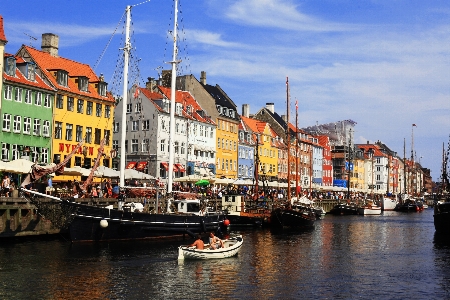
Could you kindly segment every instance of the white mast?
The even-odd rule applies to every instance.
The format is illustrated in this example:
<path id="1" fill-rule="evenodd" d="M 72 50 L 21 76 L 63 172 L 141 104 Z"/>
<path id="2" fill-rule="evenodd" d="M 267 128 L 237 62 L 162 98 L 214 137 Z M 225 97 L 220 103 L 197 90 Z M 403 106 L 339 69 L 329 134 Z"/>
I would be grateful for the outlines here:
<path id="1" fill-rule="evenodd" d="M 171 85 L 170 113 L 170 124 L 169 147 L 169 152 L 168 175 L 168 180 L 167 193 L 172 193 L 173 174 L 174 154 L 174 142 L 175 120 L 175 109 L 176 81 L 176 74 L 177 54 L 177 48 L 176 44 L 177 40 L 177 26 L 178 0 L 175 0 L 174 7 L 174 19 L 173 42 L 173 58 L 171 62 L 172 66 Z"/>
<path id="2" fill-rule="evenodd" d="M 131 6 L 126 6 L 126 31 L 124 51 L 124 69 L 123 73 L 124 79 L 123 84 L 122 105 L 123 103 L 122 112 L 121 137 L 120 158 L 120 179 L 119 186 L 122 187 L 124 186 L 125 166 L 125 150 L 126 128 L 126 119 L 128 84 L 128 75 L 129 53 L 131 48 L 129 36 L 130 27 L 131 11 Z"/>

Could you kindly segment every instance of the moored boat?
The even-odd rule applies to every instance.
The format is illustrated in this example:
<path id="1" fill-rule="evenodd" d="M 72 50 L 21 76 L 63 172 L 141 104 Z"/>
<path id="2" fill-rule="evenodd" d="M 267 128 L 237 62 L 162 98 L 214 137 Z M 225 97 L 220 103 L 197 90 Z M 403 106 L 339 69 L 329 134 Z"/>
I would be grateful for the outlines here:
<path id="1" fill-rule="evenodd" d="M 440 234 L 450 234 L 450 200 L 446 199 L 445 200 L 441 200 L 434 204 L 434 221 L 435 231 Z"/>
<path id="2" fill-rule="evenodd" d="M 383 196 L 381 200 L 381 207 L 382 211 L 393 211 L 397 205 L 398 203 L 397 199 L 395 197 L 391 197 Z"/>
<path id="3" fill-rule="evenodd" d="M 368 202 L 367 204 L 361 207 L 358 207 L 357 211 L 359 215 L 381 215 L 382 209 L 381 211 L 381 207 L 374 204 L 372 203 L 374 202 Z"/>
<path id="4" fill-rule="evenodd" d="M 231 228 L 236 228 L 245 227 L 247 228 L 260 227 L 269 223 L 270 217 L 270 212 L 267 207 L 264 206 L 255 201 L 246 201 L 246 196 L 242 195 L 231 195 L 229 194 L 222 197 L 222 209 L 225 213 L 226 217 L 230 222 L 232 224 Z"/>
<path id="5" fill-rule="evenodd" d="M 309 209 L 305 209 L 297 207 L 280 207 L 272 210 L 271 214 L 270 223 L 273 228 L 284 228 L 286 227 L 298 229 L 304 229 L 313 228 L 316 218 L 315 213 Z"/>
<path id="6" fill-rule="evenodd" d="M 355 215 L 358 213 L 357 209 L 358 209 L 357 205 L 354 203 L 340 203 L 336 205 L 330 210 L 329 214 L 338 215 Z"/>
<path id="7" fill-rule="evenodd" d="M 180 246 L 178 249 L 178 260 L 191 259 L 197 259 L 201 260 L 210 259 L 218 259 L 231 257 L 237 255 L 243 244 L 243 239 L 241 235 L 232 237 L 222 240 L 224 245 L 222 248 L 214 249 L 210 248 L 210 244 L 205 244 L 203 249 L 198 249 L 194 247 L 184 246 Z"/>
<path id="8" fill-rule="evenodd" d="M 404 201 L 400 204 L 397 204 L 394 210 L 396 211 L 403 212 L 418 212 L 423 210 L 423 206 L 422 202 L 418 201 L 414 199 L 408 199 Z"/>

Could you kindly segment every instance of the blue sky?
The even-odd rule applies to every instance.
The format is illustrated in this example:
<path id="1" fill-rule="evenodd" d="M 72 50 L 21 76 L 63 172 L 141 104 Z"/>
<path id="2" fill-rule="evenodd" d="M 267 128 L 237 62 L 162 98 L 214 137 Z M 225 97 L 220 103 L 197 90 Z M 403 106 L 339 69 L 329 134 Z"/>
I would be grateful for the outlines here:
<path id="1" fill-rule="evenodd" d="M 307 0 L 303 1 L 285 0 L 181 0 L 179 19 L 180 34 L 179 57 L 182 61 L 179 72 L 193 74 L 199 79 L 200 71 L 206 71 L 208 84 L 219 84 L 237 105 L 240 113 L 242 104 L 250 104 L 250 113 L 255 113 L 267 102 L 274 102 L 276 111 L 285 115 L 286 100 L 285 79 L 289 77 L 293 116 L 295 98 L 299 103 L 299 127 L 350 119 L 356 121 L 355 143 L 365 143 L 380 140 L 403 157 L 403 142 L 406 138 L 406 154 L 410 157 L 412 128 L 414 122 L 414 151 L 423 166 L 431 169 L 434 181 L 439 178 L 441 172 L 442 144 L 447 145 L 450 129 L 450 1 L 384 0 Z M 0 12 L 4 17 L 5 33 L 8 39 L 7 52 L 15 53 L 23 43 L 40 49 L 41 33 L 51 32 L 60 35 L 59 52 L 61 56 L 95 66 L 128 5 L 134 5 L 132 10 L 134 58 L 139 59 L 138 68 L 142 86 L 147 77 L 158 77 L 157 67 L 171 68 L 166 62 L 171 60 L 172 49 L 169 31 L 173 29 L 173 0 L 134 1 L 80 0 L 75 1 L 25 0 L 19 1 L 3 0 Z M 111 88 L 115 83 L 113 73 L 116 67 L 122 35 L 123 19 L 95 71 L 104 74 Z"/>

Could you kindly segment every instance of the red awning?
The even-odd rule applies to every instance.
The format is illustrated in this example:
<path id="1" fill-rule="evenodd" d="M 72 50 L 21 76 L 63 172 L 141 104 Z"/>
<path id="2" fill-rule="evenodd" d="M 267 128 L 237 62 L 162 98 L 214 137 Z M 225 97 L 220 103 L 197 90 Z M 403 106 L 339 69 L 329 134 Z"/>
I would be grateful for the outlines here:
<path id="1" fill-rule="evenodd" d="M 143 161 L 142 161 L 138 163 L 137 162 L 136 170 L 139 171 L 143 171 L 147 165 L 147 162 Z"/>
<path id="2" fill-rule="evenodd" d="M 169 164 L 166 162 L 161 162 L 161 164 L 165 169 L 167 172 L 169 168 Z M 178 171 L 178 167 L 177 169 L 176 164 L 173 164 L 173 171 L 176 172 Z"/>
<path id="3" fill-rule="evenodd" d="M 138 162 L 129 162 L 126 167 L 126 169 L 134 169 L 137 163 Z"/>
<path id="4" fill-rule="evenodd" d="M 176 164 L 176 165 L 180 172 L 185 173 L 183 172 L 187 172 L 186 171 L 183 166 L 184 165 L 178 164 Z"/>

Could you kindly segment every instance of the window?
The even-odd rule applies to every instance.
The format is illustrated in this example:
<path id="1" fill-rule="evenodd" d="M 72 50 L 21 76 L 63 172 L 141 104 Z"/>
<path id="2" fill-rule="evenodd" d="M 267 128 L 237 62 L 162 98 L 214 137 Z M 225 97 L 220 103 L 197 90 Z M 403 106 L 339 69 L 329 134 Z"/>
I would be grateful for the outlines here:
<path id="1" fill-rule="evenodd" d="M 217 140 L 217 148 L 221 148 L 221 140 L 219 137 Z"/>
<path id="2" fill-rule="evenodd" d="M 41 148 L 41 162 L 44 163 L 48 163 L 48 149 L 46 148 Z"/>
<path id="3" fill-rule="evenodd" d="M 15 160 L 20 158 L 20 154 L 19 147 L 17 144 L 13 144 L 15 145 L 12 145 L 12 160 Z"/>
<path id="4" fill-rule="evenodd" d="M 132 104 L 127 104 L 127 109 L 126 113 L 131 113 L 132 111 Z"/>
<path id="5" fill-rule="evenodd" d="M 140 113 L 141 111 L 141 103 L 136 103 L 135 106 L 135 111 L 136 113 Z"/>
<path id="6" fill-rule="evenodd" d="M 31 161 L 36 162 L 38 162 L 40 150 L 40 148 L 36 147 L 30 147 L 30 149 Z"/>
<path id="7" fill-rule="evenodd" d="M 61 109 L 63 109 L 63 101 L 64 99 L 63 95 L 59 94 L 57 94 L 56 107 L 56 108 Z"/>
<path id="8" fill-rule="evenodd" d="M 68 72 L 67 72 L 63 70 L 58 70 L 57 73 L 57 82 L 59 85 L 66 86 L 68 85 Z"/>
<path id="9" fill-rule="evenodd" d="M 3 131 L 10 131 L 11 120 L 11 116 L 12 115 L 4 113 L 6 114 L 3 114 Z"/>
<path id="10" fill-rule="evenodd" d="M 113 125 L 113 132 L 115 133 L 119 132 L 120 128 L 119 122 L 115 122 Z"/>
<path id="11" fill-rule="evenodd" d="M 143 139 L 141 145 L 141 152 L 148 152 L 149 140 L 150 139 Z"/>
<path id="12" fill-rule="evenodd" d="M 73 111 L 74 109 L 74 98 L 72 97 L 67 97 L 67 110 L 69 111 Z"/>
<path id="13" fill-rule="evenodd" d="M 110 130 L 104 130 L 105 138 L 105 143 L 106 145 L 110 145 L 110 140 L 111 136 L 110 134 Z"/>
<path id="14" fill-rule="evenodd" d="M 2 144 L 2 160 L 9 160 L 9 144 L 3 143 Z"/>
<path id="15" fill-rule="evenodd" d="M 21 129 L 21 116 L 17 115 L 14 116 L 13 131 L 16 133 L 20 133 Z"/>
<path id="16" fill-rule="evenodd" d="M 179 143 L 177 140 L 175 143 L 175 149 L 174 147 L 175 154 L 178 154 L 179 152 Z"/>
<path id="17" fill-rule="evenodd" d="M 34 119 L 34 122 L 33 135 L 39 136 L 40 134 L 40 129 L 41 131 L 40 125 L 41 127 L 40 123 L 40 119 Z"/>
<path id="18" fill-rule="evenodd" d="M 77 104 L 77 113 L 83 113 L 84 111 L 84 100 L 80 99 L 78 99 Z"/>
<path id="19" fill-rule="evenodd" d="M 88 90 L 88 78 L 86 77 L 79 77 L 78 80 L 78 87 L 80 91 L 82 91 L 87 92 Z"/>
<path id="20" fill-rule="evenodd" d="M 95 128 L 94 137 L 94 144 L 100 144 L 101 138 L 101 129 L 97 128 Z"/>
<path id="21" fill-rule="evenodd" d="M 32 102 L 32 94 L 31 90 L 26 90 L 25 93 L 25 101 L 23 101 L 27 104 L 31 104 Z"/>
<path id="22" fill-rule="evenodd" d="M 42 94 L 41 92 L 37 92 L 36 94 L 35 103 L 36 106 L 41 106 L 42 104 Z"/>
<path id="23" fill-rule="evenodd" d="M 62 122 L 55 121 L 55 139 L 62 139 Z"/>
<path id="24" fill-rule="evenodd" d="M 87 101 L 87 105 L 86 114 L 88 115 L 92 115 L 93 107 L 93 102 Z"/>
<path id="25" fill-rule="evenodd" d="M 83 126 L 77 125 L 76 126 L 76 142 L 78 142 L 82 141 L 83 130 Z"/>
<path id="26" fill-rule="evenodd" d="M 117 151 L 119 147 L 119 143 L 118 142 L 120 141 L 116 140 L 113 140 L 113 146 L 112 144 L 113 149 L 115 149 Z"/>
<path id="27" fill-rule="evenodd" d="M 186 146 L 184 142 L 182 142 L 180 150 L 180 154 L 185 154 L 185 150 Z"/>
<path id="28" fill-rule="evenodd" d="M 86 143 L 92 143 L 92 127 L 86 127 Z"/>
<path id="29" fill-rule="evenodd" d="M 66 140 L 71 141 L 72 139 L 73 129 L 73 125 L 71 124 L 66 123 L 66 133 L 65 138 Z"/>
<path id="30" fill-rule="evenodd" d="M 161 152 L 165 152 L 165 140 L 161 140 L 160 145 L 160 150 Z"/>
<path id="31" fill-rule="evenodd" d="M 142 130 L 146 131 L 149 130 L 149 120 L 144 120 L 142 123 Z"/>
<path id="32" fill-rule="evenodd" d="M 33 63 L 28 63 L 27 66 L 28 67 L 27 70 L 28 74 L 27 72 L 27 79 L 31 81 L 34 81 L 35 79 L 35 64 Z"/>
<path id="33" fill-rule="evenodd" d="M 132 121 L 132 131 L 138 131 L 139 129 L 139 121 Z"/>
<path id="34" fill-rule="evenodd" d="M 81 157 L 79 156 L 75 156 L 74 165 L 75 166 L 80 166 L 80 168 L 82 164 L 81 160 Z"/>
<path id="35" fill-rule="evenodd" d="M 99 82 L 98 85 L 98 93 L 102 96 L 106 96 L 107 84 L 104 82 Z"/>
<path id="36" fill-rule="evenodd" d="M 105 118 L 110 118 L 111 114 L 111 106 L 107 105 L 105 105 Z"/>
<path id="37" fill-rule="evenodd" d="M 125 140 L 125 153 L 128 153 L 128 140 Z"/>
<path id="38" fill-rule="evenodd" d="M 102 115 L 102 104 L 96 103 L 96 115 L 97 117 L 101 117 Z"/>
<path id="39" fill-rule="evenodd" d="M 132 139 L 131 144 L 131 149 L 133 153 L 138 152 L 138 139 Z"/>
<path id="40" fill-rule="evenodd" d="M 50 135 L 50 130 L 49 132 L 50 125 L 50 121 L 48 120 L 44 120 L 43 123 L 43 131 L 42 135 L 45 137 L 49 137 Z"/>
<path id="41" fill-rule="evenodd" d="M 12 100 L 12 86 L 8 85 L 5 85 L 4 92 L 4 96 L 5 100 Z"/>
<path id="42" fill-rule="evenodd" d="M 12 56 L 8 57 L 6 59 L 5 73 L 10 76 L 14 76 L 16 71 L 16 59 Z"/>
<path id="43" fill-rule="evenodd" d="M 18 102 L 22 102 L 22 89 L 17 87 L 15 89 L 15 101 Z"/>
<path id="44" fill-rule="evenodd" d="M 44 100 L 44 107 L 49 108 L 51 107 L 51 104 L 53 100 L 53 96 L 49 94 L 46 94 Z"/>

